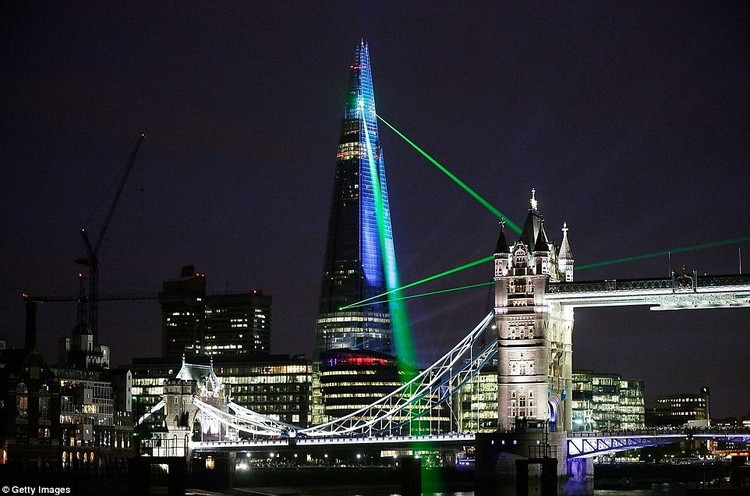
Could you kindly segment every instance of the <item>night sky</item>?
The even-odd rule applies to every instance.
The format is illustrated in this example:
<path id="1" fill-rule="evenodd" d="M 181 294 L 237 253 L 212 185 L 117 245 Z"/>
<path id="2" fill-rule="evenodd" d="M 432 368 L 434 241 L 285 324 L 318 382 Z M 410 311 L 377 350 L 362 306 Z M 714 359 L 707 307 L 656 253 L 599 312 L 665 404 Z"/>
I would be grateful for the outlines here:
<path id="1" fill-rule="evenodd" d="M 100 251 L 101 293 L 156 292 L 187 263 L 206 274 L 209 291 L 247 291 L 256 288 L 273 297 L 273 352 L 311 356 L 336 153 L 350 61 L 361 38 L 370 44 L 377 111 L 515 222 L 523 223 L 534 187 L 549 237 L 559 241 L 565 221 L 576 265 L 750 236 L 750 5 L 746 2 L 360 2 L 273 1 L 265 2 L 89 2 L 59 3 L 3 2 L 0 11 L 1 158 L 0 213 L 3 270 L 0 279 L 0 315 L 10 347 L 23 345 L 24 309 L 20 292 L 46 296 L 75 295 L 77 287 L 75 259 L 85 255 L 79 228 L 97 234 L 139 133 L 147 133 Z M 646 381 L 647 398 L 711 387 L 713 416 L 750 415 L 750 308 L 653 313 L 646 307 L 576 310 L 573 366 Z M 397 256 L 404 284 L 491 254 L 497 238 L 497 219 L 381 124 Z M 483 288 L 408 301 L 408 312 L 423 366 L 448 350 L 490 310 L 490 290 Z M 115 365 L 160 353 L 160 310 L 157 301 L 103 302 L 100 307 L 100 341 L 111 346 Z M 750 269 L 750 241 L 717 248 L 575 272 L 576 281 L 665 276 L 683 266 L 708 274 L 732 274 Z M 76 321 L 75 303 L 44 303 L 38 313 L 41 348 L 50 363 L 56 360 L 57 338 L 70 333 Z M 410 291 L 423 292 L 492 280 L 492 265 L 488 264 Z"/>

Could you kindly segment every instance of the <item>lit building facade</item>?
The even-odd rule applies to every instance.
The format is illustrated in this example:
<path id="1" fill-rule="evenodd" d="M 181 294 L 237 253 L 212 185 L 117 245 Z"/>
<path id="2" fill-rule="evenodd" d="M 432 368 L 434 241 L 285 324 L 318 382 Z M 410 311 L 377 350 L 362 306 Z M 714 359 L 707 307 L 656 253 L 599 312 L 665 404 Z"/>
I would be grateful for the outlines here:
<path id="1" fill-rule="evenodd" d="M 198 344 L 199 353 L 210 356 L 227 355 L 251 355 L 261 353 L 270 353 L 271 345 L 271 297 L 265 295 L 259 290 L 254 290 L 249 293 L 209 295 L 205 298 L 205 312 L 202 336 Z"/>
<path id="2" fill-rule="evenodd" d="M 95 344 L 79 302 L 79 322 L 74 329 L 70 338 L 62 338 L 59 343 L 59 364 L 52 367 L 60 392 L 60 412 L 59 416 L 61 451 L 61 468 L 66 471 L 94 470 L 101 473 L 125 470 L 126 460 L 134 454 L 132 439 L 133 428 L 130 389 L 130 373 L 126 370 L 118 371 L 109 369 L 110 356 L 109 347 Z"/>
<path id="3" fill-rule="evenodd" d="M 387 395 L 401 385 L 395 358 L 389 355 L 345 349 L 325 351 L 320 354 L 320 385 L 326 406 L 326 420 L 344 416 L 372 403 Z M 351 394 L 354 389 L 357 395 Z"/>
<path id="4" fill-rule="evenodd" d="M 596 430 L 620 430 L 621 427 L 620 422 L 619 407 L 620 403 L 619 392 L 620 376 L 615 374 L 592 374 L 593 419 Z"/>
<path id="5" fill-rule="evenodd" d="M 398 286 L 393 236 L 383 153 L 379 140 L 369 50 L 366 43 L 362 42 L 356 48 L 354 59 L 349 68 L 349 83 L 336 158 L 337 162 L 332 196 L 316 329 L 313 417 L 314 424 L 339 416 L 348 409 L 342 406 L 360 404 L 373 388 L 389 392 L 375 376 L 364 374 L 356 381 L 337 381 L 335 397 L 326 395 L 332 392 L 331 376 L 322 376 L 323 370 L 318 368 L 322 354 L 336 350 L 354 350 L 360 355 L 372 352 L 370 359 L 375 362 L 381 360 L 382 354 L 394 356 L 392 319 L 389 304 L 376 297 Z M 394 359 L 387 374 L 397 378 L 398 368 Z M 377 386 L 368 384 L 368 380 L 376 380 Z M 380 366 L 377 376 L 386 373 Z M 335 372 L 328 368 L 327 375 Z"/>
<path id="6" fill-rule="evenodd" d="M 626 380 L 620 380 L 620 428 L 626 430 L 645 428 L 645 383 L 642 381 Z"/>
<path id="7" fill-rule="evenodd" d="M 113 384 L 111 372 L 103 368 L 101 349 L 94 347 L 91 333 L 74 331 L 74 337 L 81 338 L 62 359 L 64 366 L 50 367 L 36 350 L 36 301 L 26 301 L 27 316 L 25 348 L 18 350 L 4 350 L 0 352 L 0 465 L 9 465 L 6 474 L 58 474 L 61 470 L 66 472 L 113 473 L 125 470 L 126 458 L 131 457 L 132 420 L 125 402 L 116 399 L 128 399 Z"/>
<path id="8" fill-rule="evenodd" d="M 453 410 L 457 423 L 457 431 L 462 432 L 493 432 L 497 430 L 497 414 L 498 410 L 497 399 L 498 384 L 497 379 L 497 359 L 494 359 L 474 377 L 461 387 L 454 399 Z"/>
<path id="9" fill-rule="evenodd" d="M 396 358 L 386 354 L 359 350 L 337 349 L 323 352 L 320 356 L 319 369 L 320 384 L 322 395 L 325 400 L 325 417 L 321 420 L 328 421 L 355 412 L 385 397 L 401 386 L 406 382 L 396 363 Z M 406 414 L 394 417 L 392 421 L 399 425 L 398 430 L 401 435 L 411 434 L 447 432 L 454 429 L 450 413 L 450 405 L 445 404 L 432 410 L 416 419 L 412 419 Z M 367 412 L 356 415 L 359 421 L 365 421 L 371 418 Z"/>
<path id="10" fill-rule="evenodd" d="M 687 425 L 697 427 L 710 427 L 710 391 L 708 387 L 702 387 L 698 393 L 687 393 L 670 395 L 657 398 L 654 404 L 650 405 L 649 412 L 649 425 L 659 427 L 682 427 Z"/>
<path id="11" fill-rule="evenodd" d="M 104 371 L 68 368 L 53 368 L 60 387 L 60 413 L 61 467 L 65 471 L 95 470 L 102 473 L 125 470 L 126 459 L 135 454 L 132 439 L 133 427 L 131 406 L 128 402 L 128 371 Z M 119 379 L 113 381 L 112 374 L 121 375 Z"/>
<path id="12" fill-rule="evenodd" d="M 157 297 L 162 309 L 162 356 L 178 358 L 187 352 L 195 352 L 202 327 L 205 307 L 203 300 L 206 294 L 206 280 L 204 275 L 196 272 L 195 267 L 190 265 L 182 267 L 180 277 L 175 279 L 163 282 L 163 289 Z"/>
<path id="13" fill-rule="evenodd" d="M 206 294 L 206 276 L 196 272 L 193 266 L 182 267 L 180 278 L 163 282 L 163 291 L 159 293 L 159 301 L 162 307 L 162 355 L 179 359 L 183 354 L 216 356 L 223 355 L 253 355 L 270 353 L 271 327 L 271 297 L 263 294 L 261 290 L 253 290 L 247 293 Z"/>
<path id="14" fill-rule="evenodd" d="M 618 374 L 603 374 L 595 373 L 589 370 L 578 370 L 573 372 L 573 431 L 596 431 L 642 429 L 645 425 L 645 404 L 644 393 L 645 387 L 643 381 L 637 381 L 624 379 Z"/>
<path id="15" fill-rule="evenodd" d="M 572 409 L 572 431 L 578 431 L 589 432 L 594 430 L 593 407 L 593 386 L 592 371 L 584 370 L 575 370 L 573 374 Z"/>

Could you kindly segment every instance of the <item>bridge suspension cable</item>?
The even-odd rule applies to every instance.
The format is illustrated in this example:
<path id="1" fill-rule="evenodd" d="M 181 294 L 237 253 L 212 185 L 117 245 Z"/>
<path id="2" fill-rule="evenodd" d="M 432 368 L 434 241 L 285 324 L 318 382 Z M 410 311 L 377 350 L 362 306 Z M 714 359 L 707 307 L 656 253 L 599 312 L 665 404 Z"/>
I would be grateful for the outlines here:
<path id="1" fill-rule="evenodd" d="M 434 363 L 402 386 L 371 404 L 344 416 L 319 425 L 303 429 L 247 409 L 229 400 L 224 410 L 208 403 L 193 394 L 191 402 L 204 415 L 232 429 L 258 436 L 271 436 L 294 437 L 300 434 L 310 437 L 394 433 L 410 422 L 424 416 L 438 407 L 450 401 L 453 394 L 463 385 L 474 377 L 490 362 L 497 352 L 497 337 L 485 342 L 484 334 L 494 320 L 494 312 L 490 312 L 479 324 L 450 350 Z M 138 425 L 164 406 L 163 399 L 138 420 Z"/>
<path id="2" fill-rule="evenodd" d="M 193 395 L 192 402 L 204 414 L 228 427 L 255 435 L 262 436 L 288 436 L 293 437 L 298 427 L 281 422 L 254 412 L 232 402 L 228 403 L 229 408 L 234 410 L 234 414 L 222 410 L 201 400 Z"/>
<path id="3" fill-rule="evenodd" d="M 147 412 L 140 417 L 136 422 L 135 425 L 140 425 L 154 413 L 164 408 L 165 403 L 163 399 L 156 404 Z"/>
<path id="4" fill-rule="evenodd" d="M 392 432 L 412 420 L 425 415 L 428 411 L 449 400 L 454 390 L 477 374 L 481 369 L 494 355 L 496 348 L 494 342 L 487 346 L 480 345 L 482 335 L 494 320 L 494 312 L 490 312 L 479 324 L 452 349 L 428 368 L 397 389 L 373 403 L 349 414 L 319 425 L 300 430 L 299 434 L 310 436 L 330 436 L 359 433 L 378 434 L 385 432 Z"/>

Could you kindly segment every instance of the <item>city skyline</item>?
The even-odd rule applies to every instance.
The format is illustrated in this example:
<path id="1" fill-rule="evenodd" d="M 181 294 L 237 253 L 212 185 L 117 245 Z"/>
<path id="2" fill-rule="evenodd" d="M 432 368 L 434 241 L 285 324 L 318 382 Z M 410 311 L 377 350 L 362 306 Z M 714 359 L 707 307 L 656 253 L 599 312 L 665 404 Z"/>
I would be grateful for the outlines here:
<path id="1" fill-rule="evenodd" d="M 748 186 L 750 179 L 748 6 L 744 3 L 667 5 L 584 3 L 572 6 L 479 5 L 473 10 L 442 2 L 423 9 L 419 4 L 330 2 L 316 8 L 289 1 L 249 5 L 185 6 L 179 13 L 160 6 L 4 6 L 2 29 L 7 55 L 3 59 L 3 179 L 0 190 L 5 231 L 1 244 L 7 267 L 0 279 L 2 332 L 12 346 L 23 345 L 23 305 L 19 293 L 67 297 L 77 292 L 75 259 L 85 255 L 78 231 L 82 226 L 97 234 L 122 169 L 140 132 L 147 134 L 102 247 L 100 293 L 155 292 L 187 263 L 206 274 L 209 292 L 260 290 L 273 298 L 272 352 L 312 355 L 335 155 L 352 47 L 363 38 L 371 48 L 379 113 L 515 222 L 524 219 L 533 187 L 550 237 L 559 241 L 565 221 L 576 266 L 750 236 Z M 744 373 L 750 353 L 743 344 L 750 329 L 750 309 L 654 312 L 642 307 L 576 310 L 572 366 L 646 381 L 646 397 L 711 388 L 714 406 L 727 414 L 750 415 L 750 381 Z M 382 125 L 395 243 L 403 284 L 491 255 L 498 233 L 497 219 Z M 489 290 L 477 289 L 408 301 L 416 345 L 424 366 L 451 346 L 488 312 Z M 100 306 L 100 342 L 111 347 L 114 364 L 127 364 L 132 356 L 154 356 L 160 339 L 159 305 L 155 302 L 103 302 Z M 742 252 L 750 265 L 750 243 L 746 242 L 574 272 L 576 280 L 663 276 L 684 266 L 712 274 L 737 273 Z M 70 335 L 75 322 L 75 304 L 48 303 L 39 307 L 40 341 L 48 361 L 56 356 L 57 338 Z M 492 265 L 486 264 L 415 289 L 414 293 L 491 281 Z"/>

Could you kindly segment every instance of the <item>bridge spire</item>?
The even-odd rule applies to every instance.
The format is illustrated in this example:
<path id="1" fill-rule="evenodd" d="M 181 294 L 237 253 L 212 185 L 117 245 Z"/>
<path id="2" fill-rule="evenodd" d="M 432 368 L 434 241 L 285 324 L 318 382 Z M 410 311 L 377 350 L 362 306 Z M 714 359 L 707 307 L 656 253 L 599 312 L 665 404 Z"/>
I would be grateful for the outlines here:
<path id="1" fill-rule="evenodd" d="M 535 189 L 532 189 L 532 194 L 528 214 L 521 233 L 520 241 L 524 243 L 529 253 L 535 251 L 537 240 L 543 227 L 542 223 L 543 219 L 541 214 L 538 210 L 538 202 L 535 196 Z M 539 250 L 546 250 L 547 246 L 541 246 Z M 546 243 L 546 235 L 545 233 L 544 238 Z"/>
<path id="2" fill-rule="evenodd" d="M 500 226 L 500 230 L 495 250 L 495 254 L 509 254 L 510 250 L 507 241 L 504 231 L 505 223 L 504 218 L 499 221 Z"/>
<path id="3" fill-rule="evenodd" d="M 560 279 L 566 282 L 573 282 L 573 263 L 574 261 L 570 247 L 568 237 L 568 231 L 569 229 L 566 222 L 564 222 L 562 230 L 563 234 L 563 238 L 560 247 L 558 257 L 558 271 L 560 275 Z"/>

